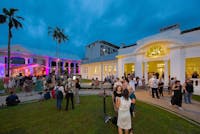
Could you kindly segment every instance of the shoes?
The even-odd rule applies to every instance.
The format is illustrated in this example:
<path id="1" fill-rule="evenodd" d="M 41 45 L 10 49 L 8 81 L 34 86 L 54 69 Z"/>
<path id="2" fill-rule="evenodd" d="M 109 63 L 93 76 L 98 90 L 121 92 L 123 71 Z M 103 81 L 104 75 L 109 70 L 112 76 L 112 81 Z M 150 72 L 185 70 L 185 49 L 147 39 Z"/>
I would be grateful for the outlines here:
<path id="1" fill-rule="evenodd" d="M 132 112 L 132 116 L 135 117 L 135 112 Z"/>
<path id="2" fill-rule="evenodd" d="M 183 111 L 183 108 L 182 107 L 178 107 L 179 110 Z"/>
<path id="3" fill-rule="evenodd" d="M 107 122 L 113 117 L 107 116 L 106 116 L 104 120 L 105 123 L 109 123 Z"/>

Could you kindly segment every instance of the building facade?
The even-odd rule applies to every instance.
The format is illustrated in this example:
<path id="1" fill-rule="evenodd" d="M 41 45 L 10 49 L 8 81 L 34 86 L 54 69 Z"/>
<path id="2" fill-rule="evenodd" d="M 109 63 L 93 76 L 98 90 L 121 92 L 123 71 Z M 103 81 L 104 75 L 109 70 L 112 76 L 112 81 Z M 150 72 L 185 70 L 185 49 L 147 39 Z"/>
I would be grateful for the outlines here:
<path id="1" fill-rule="evenodd" d="M 182 31 L 180 30 L 179 25 L 173 25 L 168 27 L 160 29 L 160 32 L 154 35 L 149 36 L 137 41 L 134 45 L 124 46 L 118 49 L 118 53 L 115 58 L 106 61 L 108 65 L 111 65 L 111 61 L 115 67 L 116 76 L 121 77 L 125 74 L 133 73 L 137 76 L 145 79 L 145 83 L 148 84 L 149 79 L 153 73 L 157 73 L 161 77 L 164 79 L 165 86 L 168 86 L 169 80 L 171 77 L 175 77 L 183 83 L 184 83 L 187 78 L 191 78 L 194 73 L 200 75 L 200 27 L 190 29 Z M 86 64 L 81 65 L 81 73 L 88 78 L 99 76 L 106 76 L 106 70 L 104 67 L 104 62 L 91 62 L 93 61 L 87 63 L 87 68 L 83 68 Z M 195 94 L 200 94 L 200 79 L 194 79 Z M 86 52 L 88 57 L 93 53 L 101 51 L 100 47 L 97 51 L 88 49 Z M 95 66 L 99 69 L 95 75 L 95 71 L 96 72 Z M 92 50 L 94 52 L 88 52 Z"/>
<path id="2" fill-rule="evenodd" d="M 85 60 L 84 58 L 81 65 L 81 72 L 82 78 L 90 79 L 94 78 L 98 78 L 99 80 L 103 80 L 106 76 L 110 76 L 112 75 L 116 76 L 117 74 L 117 60 L 116 58 L 119 47 L 108 42 L 104 41 L 96 41 L 86 46 Z"/>
<path id="3" fill-rule="evenodd" d="M 76 60 L 64 58 L 59 58 L 47 56 L 43 56 L 34 54 L 30 51 L 24 48 L 19 45 L 13 45 L 11 48 L 11 57 L 10 64 L 11 62 L 10 69 L 10 76 L 14 76 L 19 75 L 19 73 L 26 76 L 34 75 L 36 76 L 47 75 L 50 73 L 57 73 L 69 75 L 75 75 L 80 74 L 80 70 L 79 65 L 80 67 L 81 60 Z M 4 48 L 0 48 L 0 77 L 4 77 L 6 75 L 7 71 L 7 49 L 6 47 Z"/>

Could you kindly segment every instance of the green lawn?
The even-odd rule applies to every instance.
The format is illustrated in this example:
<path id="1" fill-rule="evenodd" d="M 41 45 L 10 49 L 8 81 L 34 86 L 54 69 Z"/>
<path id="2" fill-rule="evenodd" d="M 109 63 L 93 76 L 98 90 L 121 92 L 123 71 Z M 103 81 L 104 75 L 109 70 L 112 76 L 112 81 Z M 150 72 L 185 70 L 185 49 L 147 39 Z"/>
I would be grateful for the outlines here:
<path id="1" fill-rule="evenodd" d="M 104 124 L 103 119 L 103 112 L 102 107 L 103 99 L 98 96 L 82 96 L 80 105 L 76 105 L 75 110 L 64 111 L 64 110 L 58 112 L 55 108 L 55 100 L 53 100 L 42 102 L 38 102 L 29 104 L 25 104 L 14 107 L 2 109 L 0 111 L 0 134 L 117 134 L 117 128 L 110 123 L 108 124 Z M 191 124 L 184 120 L 168 112 L 162 110 L 158 108 L 145 104 L 141 102 L 137 102 L 136 112 L 136 118 L 134 118 L 134 124 L 135 134 L 196 134 L 200 134 L 200 128 L 196 126 Z M 110 96 L 107 100 L 107 110 L 110 115 L 113 115 L 112 105 Z"/>
<path id="2" fill-rule="evenodd" d="M 92 81 L 93 80 L 87 79 L 81 79 L 81 83 L 91 83 Z"/>
<path id="3" fill-rule="evenodd" d="M 200 102 L 200 96 L 198 95 L 194 95 L 193 94 L 192 99 Z"/>

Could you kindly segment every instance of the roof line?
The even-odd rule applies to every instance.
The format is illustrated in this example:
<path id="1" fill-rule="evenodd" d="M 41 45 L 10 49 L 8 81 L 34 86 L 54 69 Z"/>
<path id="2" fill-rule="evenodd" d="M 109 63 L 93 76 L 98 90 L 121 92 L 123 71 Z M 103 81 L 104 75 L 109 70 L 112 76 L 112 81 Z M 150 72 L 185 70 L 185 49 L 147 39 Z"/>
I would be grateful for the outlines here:
<path id="1" fill-rule="evenodd" d="M 195 28 L 188 29 L 181 31 L 181 34 L 183 34 L 195 31 L 200 30 L 200 25 L 199 27 L 195 27 Z"/>

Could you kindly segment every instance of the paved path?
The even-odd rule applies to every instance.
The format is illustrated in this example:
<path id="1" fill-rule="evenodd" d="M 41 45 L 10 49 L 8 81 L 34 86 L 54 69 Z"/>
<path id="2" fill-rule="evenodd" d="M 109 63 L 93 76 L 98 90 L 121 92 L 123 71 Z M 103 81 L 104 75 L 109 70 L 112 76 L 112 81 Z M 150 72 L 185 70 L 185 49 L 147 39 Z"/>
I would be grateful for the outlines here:
<path id="1" fill-rule="evenodd" d="M 152 98 L 150 94 L 150 93 L 145 90 L 142 90 L 140 89 L 136 91 L 136 96 L 138 100 L 149 103 L 154 105 L 159 106 L 167 110 L 174 112 L 178 115 L 180 115 L 190 119 L 200 124 L 200 102 L 195 101 L 194 100 L 192 104 L 185 104 L 183 101 L 183 110 L 180 110 L 170 105 L 170 96 L 169 96 L 166 94 L 164 94 L 164 97 L 159 98 L 161 99 Z M 38 93 L 34 92 L 33 91 L 32 95 L 23 93 L 18 93 L 19 99 L 23 102 L 34 100 L 39 100 L 40 96 Z M 85 89 L 84 90 L 80 90 L 80 95 L 94 95 L 101 94 L 104 92 L 101 90 L 94 90 L 88 89 L 90 90 Z M 5 104 L 5 102 L 6 96 L 0 96 L 0 105 Z M 107 90 L 106 93 L 108 93 L 110 95 L 113 93 L 109 90 Z"/>
<path id="2" fill-rule="evenodd" d="M 136 95 L 137 99 L 142 101 L 145 102 L 155 105 L 159 106 L 165 109 L 173 112 L 177 114 L 178 115 L 180 115 L 190 119 L 198 123 L 199 125 L 200 123 L 200 102 L 194 101 L 193 99 L 192 104 L 185 104 L 183 101 L 182 106 L 183 110 L 179 110 L 177 107 L 170 105 L 170 103 L 171 97 L 166 93 L 165 92 L 164 97 L 159 98 L 161 99 L 153 98 L 152 98 L 149 92 L 150 91 L 142 90 L 138 90 L 136 93 Z"/>

